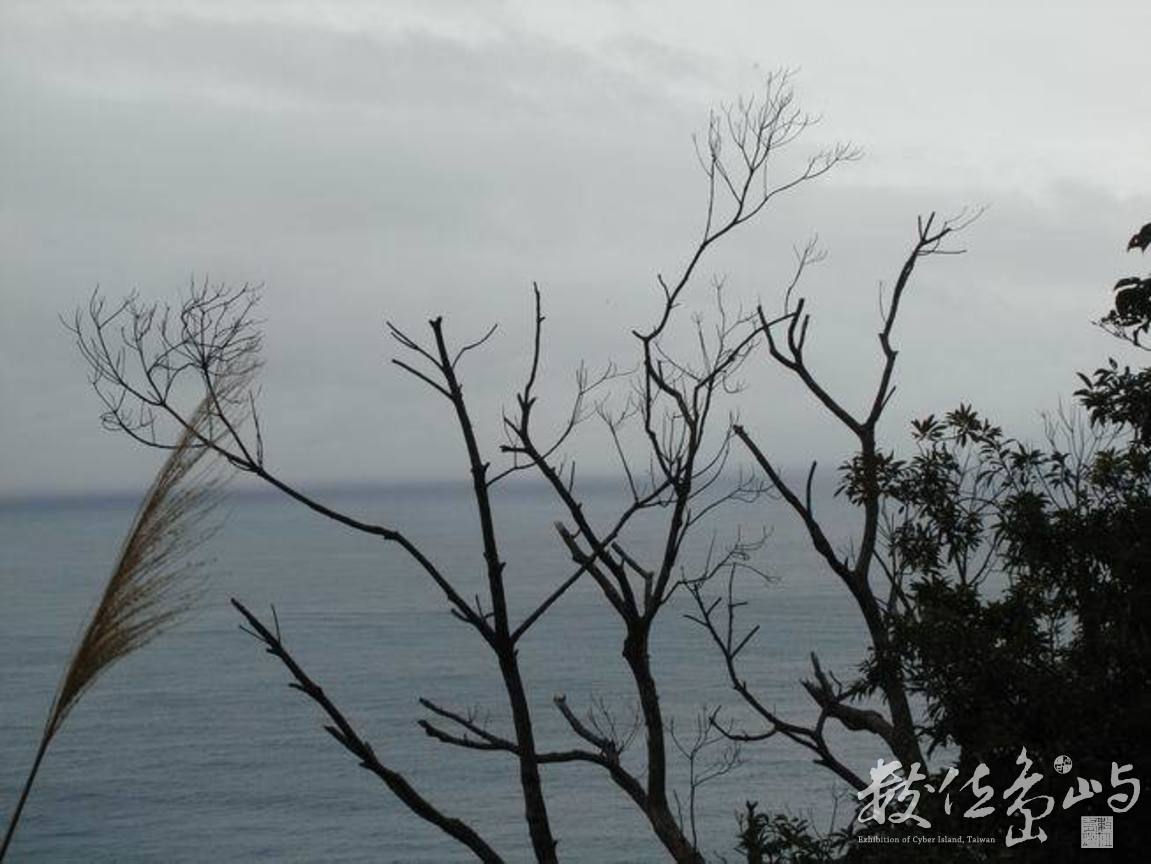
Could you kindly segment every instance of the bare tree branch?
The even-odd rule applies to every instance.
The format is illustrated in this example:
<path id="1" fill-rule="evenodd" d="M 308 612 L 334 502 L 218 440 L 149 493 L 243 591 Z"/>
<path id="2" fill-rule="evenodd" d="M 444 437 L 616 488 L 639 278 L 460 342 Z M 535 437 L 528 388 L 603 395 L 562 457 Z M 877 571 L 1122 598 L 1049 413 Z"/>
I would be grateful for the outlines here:
<path id="1" fill-rule="evenodd" d="M 231 603 L 246 620 L 250 628 L 249 632 L 263 644 L 267 652 L 275 657 L 287 668 L 293 679 L 291 686 L 305 695 L 323 710 L 330 722 L 325 728 L 345 749 L 358 759 L 361 766 L 381 779 L 393 794 L 416 815 L 434 825 L 466 847 L 480 860 L 489 864 L 501 864 L 504 860 L 472 827 L 457 818 L 449 817 L 419 793 L 403 775 L 383 764 L 370 744 L 358 734 L 347 719 L 318 684 L 307 675 L 282 642 L 278 626 L 275 631 L 271 630 L 241 603 L 233 598 Z"/>

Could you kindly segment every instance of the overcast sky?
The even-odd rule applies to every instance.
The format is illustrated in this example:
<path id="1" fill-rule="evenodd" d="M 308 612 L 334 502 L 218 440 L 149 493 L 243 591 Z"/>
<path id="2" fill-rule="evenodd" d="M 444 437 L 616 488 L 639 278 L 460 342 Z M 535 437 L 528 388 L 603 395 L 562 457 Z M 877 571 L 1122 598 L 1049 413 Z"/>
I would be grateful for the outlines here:
<path id="1" fill-rule="evenodd" d="M 847 139 L 863 147 L 867 157 L 797 191 L 707 259 L 691 302 L 703 304 L 713 274 L 741 301 L 778 307 L 792 247 L 817 231 L 829 257 L 803 284 L 815 313 L 811 360 L 847 403 L 862 405 L 874 369 L 878 285 L 894 278 L 921 212 L 990 208 L 962 239 L 967 255 L 924 262 L 897 334 L 904 364 L 887 434 L 893 444 L 905 443 L 905 419 L 972 401 L 1013 431 L 1034 432 L 1038 415 L 1074 390 L 1074 374 L 1123 349 L 1090 326 L 1115 279 L 1149 265 L 1123 253 L 1126 237 L 1151 216 L 1151 120 L 1146 91 L 1151 5 L 1145 2 L 660 2 L 145 2 L 3 2 L 0 15 L 0 494 L 132 488 L 150 476 L 158 456 L 101 429 L 83 366 L 58 320 L 94 290 L 173 300 L 192 278 L 263 283 L 267 339 L 261 403 L 270 465 L 298 481 L 411 479 L 455 473 L 461 452 L 445 405 L 389 365 L 385 317 L 415 331 L 440 312 L 461 340 L 500 322 L 496 337 L 465 371 L 468 394 L 489 433 L 523 376 L 532 280 L 540 282 L 548 309 L 545 418 L 562 409 L 578 361 L 629 360 L 630 330 L 655 314 L 655 274 L 681 268 L 702 221 L 705 189 L 691 145 L 711 106 L 755 90 L 770 69 L 794 67 L 800 102 L 825 119 L 796 145 L 795 157 Z M 844 442 L 800 394 L 760 364 L 739 402 L 745 423 L 784 462 L 842 459 Z M 590 473 L 608 469 L 591 443 L 579 453 Z"/>

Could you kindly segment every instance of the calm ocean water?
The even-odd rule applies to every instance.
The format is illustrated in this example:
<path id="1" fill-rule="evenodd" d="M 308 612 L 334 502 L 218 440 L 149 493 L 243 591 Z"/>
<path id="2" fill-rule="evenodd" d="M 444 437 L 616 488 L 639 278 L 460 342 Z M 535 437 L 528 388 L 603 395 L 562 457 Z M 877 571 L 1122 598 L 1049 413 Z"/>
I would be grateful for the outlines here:
<path id="1" fill-rule="evenodd" d="M 396 862 L 432 864 L 473 859 L 407 810 L 321 730 L 319 710 L 286 686 L 286 672 L 237 627 L 239 618 L 226 602 L 233 595 L 260 612 L 275 604 L 287 644 L 382 756 L 445 810 L 472 822 L 510 862 L 530 857 L 510 758 L 455 750 L 428 740 L 417 726 L 420 695 L 463 710 L 476 705 L 499 730 L 509 725 L 495 665 L 475 635 L 448 614 L 445 602 L 397 549 L 322 520 L 290 501 L 268 495 L 236 494 L 229 499 L 227 521 L 204 552 L 212 560 L 206 597 L 194 617 L 112 670 L 84 697 L 50 751 L 9 858 L 14 862 Z M 6 816 L 24 776 L 64 661 L 106 577 L 135 505 L 132 500 L 94 499 L 0 504 L 0 814 Z M 860 655 L 863 630 L 843 590 L 816 564 L 798 528 L 777 502 L 732 510 L 717 527 L 721 541 L 739 524 L 768 526 L 773 533 L 760 558 L 778 579 L 774 585 L 746 584 L 747 616 L 763 628 L 746 655 L 744 674 L 782 715 L 809 720 L 814 713 L 800 686 L 812 650 L 845 678 Z M 577 709 L 600 697 L 622 717 L 631 715 L 629 680 L 619 655 L 621 630 L 592 585 L 577 586 L 520 644 L 543 746 L 574 744 L 550 700 L 562 692 Z M 834 784 L 797 746 L 774 740 L 745 749 L 743 766 L 701 790 L 699 824 L 704 850 L 729 855 L 734 844 L 735 812 L 749 799 L 825 821 L 831 813 Z M 665 860 L 649 829 L 618 789 L 592 768 L 559 766 L 544 774 L 562 859 L 577 862 L 640 862 Z M 402 527 L 463 585 L 479 588 L 482 569 L 471 499 L 462 487 L 426 485 L 321 496 L 349 512 Z M 511 599 L 521 614 L 571 570 L 550 525 L 559 516 L 543 489 L 509 485 L 499 497 L 497 516 Z M 704 632 L 682 618 L 689 600 L 683 595 L 665 612 L 653 646 L 666 712 L 686 732 L 701 706 L 729 705 L 739 714 Z M 845 750 L 860 769 L 880 754 L 876 741 L 845 741 Z M 609 518 L 614 495 L 606 488 L 589 495 L 589 512 Z M 652 542 L 651 526 L 640 525 L 635 538 L 638 549 Z M 676 764 L 676 780 L 683 791 L 686 764 Z M 711 530 L 701 530 L 695 546 L 705 548 Z"/>

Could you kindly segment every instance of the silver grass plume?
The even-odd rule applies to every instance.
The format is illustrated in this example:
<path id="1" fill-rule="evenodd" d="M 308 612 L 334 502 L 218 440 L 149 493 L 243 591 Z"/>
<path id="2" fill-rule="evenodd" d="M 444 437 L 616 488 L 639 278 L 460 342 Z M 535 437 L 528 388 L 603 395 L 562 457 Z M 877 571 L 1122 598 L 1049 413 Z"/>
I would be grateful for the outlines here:
<path id="1" fill-rule="evenodd" d="M 214 452 L 210 445 L 215 424 L 209 399 L 204 399 L 173 446 L 138 509 L 102 595 L 67 666 L 48 715 L 37 753 L 0 847 L 0 862 L 5 857 L 32 785 L 48 747 L 72 709 L 100 675 L 120 659 L 144 646 L 188 612 L 200 592 L 200 563 L 189 555 L 211 532 L 205 521 L 218 499 L 223 476 L 214 469 Z"/>

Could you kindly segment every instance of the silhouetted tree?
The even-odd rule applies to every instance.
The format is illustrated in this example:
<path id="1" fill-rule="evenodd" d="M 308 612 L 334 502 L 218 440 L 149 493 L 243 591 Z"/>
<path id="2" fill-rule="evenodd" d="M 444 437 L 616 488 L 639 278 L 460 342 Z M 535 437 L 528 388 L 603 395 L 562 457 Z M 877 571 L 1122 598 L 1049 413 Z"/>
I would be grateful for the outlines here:
<path id="1" fill-rule="evenodd" d="M 899 656 L 892 645 L 889 625 L 890 590 L 875 577 L 882 538 L 883 491 L 880 479 L 888 461 L 877 440 L 876 429 L 894 391 L 894 374 L 898 354 L 893 345 L 893 330 L 917 265 L 922 258 L 957 251 L 943 247 L 944 241 L 974 217 L 939 222 L 934 215 L 918 221 L 916 240 L 897 277 L 883 318 L 878 339 L 883 362 L 864 414 L 855 414 L 812 372 L 806 351 L 811 321 L 804 298 L 793 301 L 793 292 L 806 268 L 819 253 L 810 245 L 800 254 L 795 278 L 784 299 L 783 314 L 771 319 L 761 305 L 756 314 L 770 360 L 800 381 L 831 419 L 850 432 L 860 447 L 853 463 L 858 488 L 852 500 L 862 511 L 863 519 L 853 554 L 837 552 L 816 512 L 811 488 L 817 464 L 813 462 L 802 486 L 787 478 L 744 426 L 736 424 L 732 429 L 802 524 L 821 559 L 852 596 L 867 627 L 875 659 L 874 684 L 882 693 L 886 713 L 850 704 L 861 694 L 861 685 L 843 687 L 824 671 L 816 655 L 812 656 L 812 678 L 803 684 L 820 712 L 814 724 L 805 725 L 779 715 L 754 693 L 738 669 L 739 654 L 755 634 L 755 629 L 741 630 L 736 611 L 740 605 L 731 589 L 713 597 L 710 585 L 719 568 L 688 585 L 698 609 L 693 619 L 708 631 L 720 652 L 733 688 L 764 724 L 759 732 L 724 730 L 738 741 L 757 741 L 778 735 L 812 751 L 817 762 L 858 790 L 868 785 L 858 773 L 835 754 L 827 739 L 827 724 L 830 720 L 852 731 L 865 730 L 879 736 L 904 764 L 924 761 Z"/>
<path id="2" fill-rule="evenodd" d="M 1134 371 L 1111 360 L 1075 393 L 1089 418 L 1063 411 L 1048 421 L 1046 440 L 1037 447 L 1009 437 L 969 406 L 913 423 L 914 455 L 902 458 L 875 444 L 874 423 L 890 395 L 890 373 L 896 357 L 888 341 L 904 281 L 897 285 L 880 337 L 886 364 L 868 417 L 858 420 L 826 393 L 808 370 L 802 352 L 808 319 L 791 319 L 784 349 L 767 342 L 772 356 L 797 375 L 841 423 L 856 433 L 862 447 L 843 467 L 839 492 L 864 512 L 863 527 L 851 561 L 835 554 L 814 511 L 810 475 L 803 495 L 794 491 L 742 430 L 738 432 L 806 526 L 815 546 L 856 599 L 872 640 L 858 678 L 841 685 L 813 659 L 814 678 L 804 684 L 821 711 L 815 727 L 801 727 L 767 710 L 740 676 L 734 663 L 744 643 L 732 613 L 739 603 L 729 586 L 724 604 L 706 598 L 706 580 L 693 587 L 699 618 L 720 647 L 734 688 L 767 723 L 763 733 L 728 732 L 743 741 L 780 734 L 813 750 L 816 760 L 860 790 L 866 784 L 831 753 L 822 734 L 826 720 L 838 720 L 847 730 L 875 732 L 908 774 L 916 762 L 936 790 L 945 782 L 944 765 L 929 766 L 933 754 L 956 766 L 964 781 L 981 762 L 993 779 L 1017 777 L 1021 747 L 1037 765 L 1067 754 L 1073 758 L 1075 776 L 1099 780 L 1110 793 L 1113 766 L 1130 766 L 1124 778 L 1150 779 L 1151 753 L 1145 731 L 1151 721 L 1151 451 L 1146 433 L 1151 384 L 1148 369 Z M 993 848 L 839 845 L 842 857 L 871 861 L 1079 860 L 1079 810 L 1064 810 L 1061 788 L 1042 790 L 1057 794 L 1048 816 L 1036 824 L 1051 840 L 1009 845 L 1004 840 L 1021 836 L 1022 816 L 996 801 L 995 812 L 977 822 L 963 819 L 966 803 L 948 813 L 937 796 L 924 795 L 916 811 L 938 832 L 961 834 L 995 832 L 1001 842 Z M 1151 316 L 1120 295 L 1101 325 L 1138 347 Z M 1115 834 L 1117 860 L 1139 860 L 1147 842 L 1145 799 Z M 790 848 L 798 852 L 812 837 L 802 831 Z M 855 703 L 877 696 L 884 712 Z M 888 823 L 877 830 L 900 833 L 911 826 Z M 1116 812 L 1131 805 L 1119 797 Z"/>
<path id="3" fill-rule="evenodd" d="M 261 337 L 255 314 L 256 290 L 196 285 L 175 309 L 132 298 L 113 306 L 98 294 L 74 320 L 74 332 L 105 408 L 104 425 L 148 446 L 166 448 L 186 431 L 241 472 L 259 479 L 322 516 L 401 548 L 442 593 L 456 619 L 478 635 L 496 662 L 512 724 L 506 731 L 481 722 L 470 710 L 420 700 L 430 715 L 420 723 L 426 735 L 455 748 L 504 753 L 517 762 L 526 824 L 536 862 L 558 860 L 542 768 L 575 762 L 598 766 L 643 814 L 668 855 L 677 862 L 702 863 L 694 822 L 694 789 L 734 763 L 732 752 L 696 773 L 694 759 L 719 736 L 709 723 L 687 744 L 673 738 L 650 657 L 650 634 L 678 584 L 681 553 L 699 522 L 728 503 L 753 501 L 766 491 L 766 483 L 753 474 L 733 478 L 726 470 L 735 435 L 718 407 L 736 388 L 735 376 L 761 334 L 755 317 L 730 311 L 720 296 L 714 321 L 694 323 L 695 356 L 685 354 L 670 333 L 679 307 L 705 255 L 720 239 L 757 216 L 775 197 L 825 173 L 857 153 L 846 144 L 816 153 L 780 180 L 767 163 L 814 122 L 796 106 L 787 74 L 770 76 L 763 94 L 714 113 L 697 153 L 708 184 L 702 235 L 675 278 L 659 278 L 659 297 L 651 325 L 636 330 L 637 372 L 624 376 L 612 365 L 596 377 L 581 371 L 567 421 L 558 431 L 540 432 L 535 421 L 545 321 L 538 288 L 535 292 L 535 331 L 526 377 L 504 422 L 505 441 L 495 446 L 481 441 L 463 390 L 461 362 L 493 334 L 461 343 L 451 338 L 443 318 L 432 319 L 426 340 L 390 323 L 387 328 L 402 352 L 393 362 L 446 401 L 466 454 L 482 550 L 483 593 L 470 600 L 459 575 L 447 572 L 397 524 L 371 522 L 338 510 L 292 483 L 266 459 L 254 392 L 231 385 L 237 374 L 258 368 Z M 578 581 L 591 579 L 620 625 L 622 655 L 634 684 L 644 751 L 638 766 L 624 754 L 633 736 L 600 711 L 582 717 L 561 695 L 554 703 L 577 741 L 570 750 L 541 750 L 519 660 L 520 641 Z M 521 619 L 512 618 L 504 575 L 506 556 L 492 503 L 501 480 L 516 472 L 531 472 L 543 479 L 566 515 L 556 534 L 575 564 L 570 573 L 557 576 L 554 591 Z M 446 813 L 385 761 L 292 654 L 277 627 L 234 600 L 249 632 L 288 669 L 295 687 L 324 711 L 327 731 L 416 815 L 433 824 L 485 862 L 504 860 L 476 827 Z M 592 514 L 563 450 L 574 430 L 589 416 L 603 421 L 616 449 L 631 498 L 620 511 Z M 678 812 L 668 778 L 669 738 L 692 766 L 687 813 Z M 631 547 L 626 529 L 641 512 L 660 519 L 662 542 L 651 556 Z M 198 433 L 188 415 L 189 393 L 207 400 L 209 432 Z M 630 396 L 615 410 L 597 395 L 612 382 L 624 383 Z M 511 460 L 497 468 L 491 461 L 494 449 Z M 737 542 L 730 554 L 744 554 L 753 544 Z M 624 430 L 635 428 L 639 453 Z"/>
<path id="4" fill-rule="evenodd" d="M 732 311 L 719 293 L 714 320 L 689 324 L 694 354 L 676 336 L 678 312 L 708 250 L 779 196 L 857 155 L 848 145 L 817 153 L 780 181 L 768 162 L 813 122 L 796 107 L 786 74 L 770 77 L 763 96 L 717 111 L 698 150 L 708 187 L 702 233 L 675 277 L 661 278 L 651 322 L 635 332 L 635 372 L 581 373 L 564 423 L 548 433 L 537 428 L 545 316 L 537 287 L 529 364 L 498 443 L 481 441 L 463 385 L 463 365 L 495 330 L 469 341 L 453 340 L 442 317 L 431 320 L 424 338 L 388 323 L 401 354 L 392 362 L 445 401 L 465 452 L 481 551 L 482 591 L 474 594 L 395 522 L 371 522 L 334 508 L 290 481 L 267 461 L 255 395 L 247 383 L 261 363 L 255 289 L 197 286 L 173 309 L 130 297 L 114 306 L 97 294 L 74 321 L 75 334 L 105 408 L 104 424 L 150 447 L 203 447 L 321 516 L 401 548 L 442 594 L 455 620 L 478 635 L 494 661 L 507 705 L 509 728 L 482 721 L 470 709 L 424 700 L 423 732 L 449 747 L 502 754 L 515 761 L 532 855 L 537 862 L 559 861 L 545 781 L 553 765 L 596 765 L 644 816 L 665 853 L 675 862 L 703 863 L 695 822 L 695 791 L 739 759 L 731 747 L 705 767 L 701 761 L 710 746 L 787 738 L 856 791 L 869 785 L 860 768 L 834 752 L 828 727 L 874 734 L 904 768 L 919 763 L 930 779 L 941 775 L 928 761 L 940 750 L 957 754 L 961 770 L 983 762 L 999 773 L 1013 769 L 1020 746 L 1046 759 L 1067 751 L 1098 777 L 1113 759 L 1147 766 L 1137 732 L 1148 720 L 1148 562 L 1151 556 L 1150 377 L 1113 362 L 1087 378 L 1078 394 L 1094 425 L 1056 418 L 1044 446 L 1023 446 L 968 407 L 914 424 L 915 453 L 902 459 L 880 443 L 877 430 L 896 388 L 895 328 L 922 259 L 959 252 L 947 244 L 974 216 L 922 217 L 879 319 L 879 374 L 859 411 L 822 381 L 808 360 L 811 319 L 799 290 L 805 270 L 821 255 L 813 242 L 801 250 L 779 313 Z M 780 715 L 745 679 L 740 658 L 758 629 L 740 620 L 737 578 L 761 543 L 739 538 L 712 553 L 695 576 L 683 576 L 684 553 L 704 520 L 731 504 L 751 504 L 774 489 L 799 520 L 820 559 L 853 599 L 870 644 L 855 679 L 843 682 L 815 656 L 805 688 L 817 713 L 814 723 Z M 561 694 L 553 703 L 574 737 L 570 749 L 542 749 L 519 655 L 522 639 L 580 581 L 592 581 L 616 623 L 638 710 L 635 730 L 622 728 L 605 708 L 577 712 Z M 760 356 L 796 380 L 855 442 L 839 490 L 862 516 L 850 552 L 836 549 L 814 503 L 815 463 L 798 481 L 784 472 L 747 428 L 727 416 L 743 365 Z M 762 723 L 758 729 L 737 728 L 715 711 L 685 740 L 666 718 L 650 652 L 653 629 L 678 588 L 687 589 L 695 619 L 714 643 L 732 690 Z M 494 500 L 504 479 L 524 471 L 542 480 L 565 515 L 555 533 L 574 564 L 525 616 L 513 615 Z M 278 626 L 233 600 L 247 630 L 286 668 L 294 686 L 324 713 L 327 732 L 404 805 L 487 863 L 506 860 L 475 827 L 446 812 L 380 756 L 287 646 Z M 817 838 L 805 822 L 749 806 L 740 818 L 739 853 L 749 861 L 887 860 L 894 852 L 850 844 L 853 828 Z M 615 512 L 594 512 L 565 453 L 578 427 L 591 417 L 601 421 L 617 453 L 629 500 Z M 1117 284 L 1114 310 L 1099 323 L 1138 347 L 1150 324 L 1147 280 L 1130 277 Z M 940 861 L 1031 855 L 1051 861 L 1052 845 L 933 852 Z M 641 515 L 659 527 L 660 544 L 651 552 L 632 543 L 630 529 Z M 676 752 L 689 764 L 689 794 L 677 799 L 668 771 Z M 760 472 L 731 477 L 732 453 L 744 452 Z M 934 804 L 923 807 L 940 827 L 955 823 Z M 623 386 L 622 406 L 604 395 Z M 628 752 L 633 738 L 643 743 L 640 758 Z M 1019 822 L 997 813 L 996 827 Z"/>

